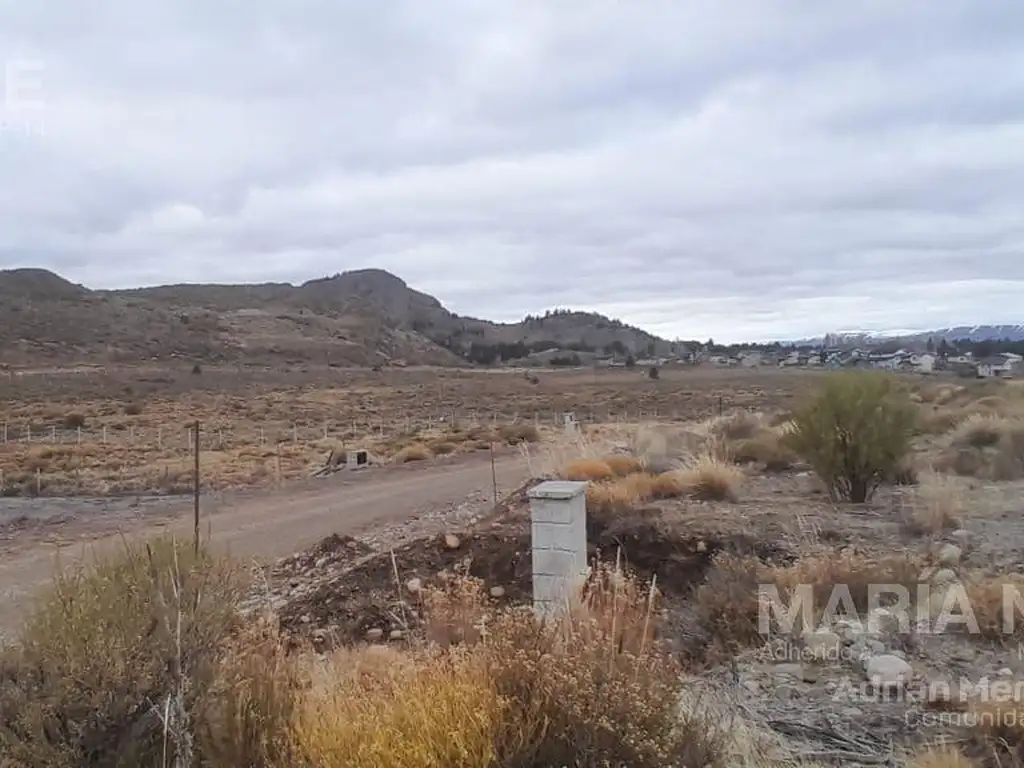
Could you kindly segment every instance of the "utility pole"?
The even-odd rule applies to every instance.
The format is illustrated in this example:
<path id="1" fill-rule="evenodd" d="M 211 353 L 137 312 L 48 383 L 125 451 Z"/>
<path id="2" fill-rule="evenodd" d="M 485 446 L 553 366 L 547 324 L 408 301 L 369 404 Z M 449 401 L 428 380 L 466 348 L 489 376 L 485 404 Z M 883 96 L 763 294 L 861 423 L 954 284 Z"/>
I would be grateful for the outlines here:
<path id="1" fill-rule="evenodd" d="M 200 536 L 200 424 L 199 420 L 196 420 L 193 427 L 194 433 L 194 489 L 194 552 L 198 555 Z"/>

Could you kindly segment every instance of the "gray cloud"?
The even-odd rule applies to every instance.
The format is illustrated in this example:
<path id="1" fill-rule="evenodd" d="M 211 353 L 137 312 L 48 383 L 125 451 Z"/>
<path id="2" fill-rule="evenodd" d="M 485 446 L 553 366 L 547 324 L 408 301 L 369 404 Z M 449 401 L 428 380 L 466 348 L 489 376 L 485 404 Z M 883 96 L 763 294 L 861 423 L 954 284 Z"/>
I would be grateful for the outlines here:
<path id="1" fill-rule="evenodd" d="M 1017 305 L 1024 285 L 1024 52 L 1024 6 L 1015 0 L 812 3 L 801 0 L 737 0 L 726 9 L 720 2 L 588 0 L 494 2 L 396 0 L 385 11 L 347 0 L 304 0 L 287 8 L 257 0 L 242 14 L 199 0 L 110 0 L 98 8 L 63 0 L 45 6 L 0 0 L 0 59 L 44 62 L 42 115 L 0 106 L 0 266 L 43 265 L 97 288 L 184 281 L 297 281 L 367 265 L 388 268 L 458 312 L 509 321 L 556 305 L 597 309 L 670 336 L 731 339 L 802 335 L 841 328 L 907 328 L 1021 320 Z"/>

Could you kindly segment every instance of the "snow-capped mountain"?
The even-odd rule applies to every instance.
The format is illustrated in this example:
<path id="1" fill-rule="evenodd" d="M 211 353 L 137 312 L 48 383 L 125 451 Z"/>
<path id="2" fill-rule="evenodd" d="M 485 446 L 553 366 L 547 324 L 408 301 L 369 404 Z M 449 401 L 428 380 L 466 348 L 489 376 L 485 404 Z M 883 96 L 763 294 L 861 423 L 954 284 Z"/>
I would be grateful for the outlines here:
<path id="1" fill-rule="evenodd" d="M 978 341 L 997 340 L 1024 341 L 1024 324 L 1001 324 L 997 325 L 959 326 L 929 330 L 897 330 L 880 332 L 842 331 L 811 339 L 804 339 L 790 343 L 801 345 L 819 345 L 825 343 L 838 346 L 859 345 L 867 346 L 895 340 L 906 341 L 910 343 L 925 342 L 930 338 L 936 343 L 944 339 L 949 342 L 960 340 Z"/>

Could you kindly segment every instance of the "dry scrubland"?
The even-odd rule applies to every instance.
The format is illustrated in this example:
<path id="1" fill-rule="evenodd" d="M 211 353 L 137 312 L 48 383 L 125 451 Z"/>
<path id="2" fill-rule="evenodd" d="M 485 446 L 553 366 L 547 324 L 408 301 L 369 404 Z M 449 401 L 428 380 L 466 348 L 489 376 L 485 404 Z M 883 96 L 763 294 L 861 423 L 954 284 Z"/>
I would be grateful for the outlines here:
<path id="1" fill-rule="evenodd" d="M 706 372 L 666 371 L 659 381 L 648 380 L 643 371 L 541 373 L 538 384 L 531 384 L 522 374 L 408 369 L 374 373 L 329 369 L 286 372 L 206 369 L 201 372 L 129 369 L 108 372 L 52 373 L 0 378 L 0 425 L 7 424 L 7 443 L 0 442 L 0 491 L 8 496 L 186 492 L 193 479 L 187 428 L 197 419 L 202 423 L 203 485 L 209 489 L 266 486 L 307 476 L 347 447 L 366 448 L 379 462 L 400 462 L 486 449 L 491 443 L 512 444 L 553 429 L 557 415 L 574 410 L 584 420 L 635 419 L 657 413 L 669 419 L 699 419 L 716 411 L 720 397 L 725 407 L 746 407 L 765 402 L 785 402 L 807 378 L 792 376 L 710 375 Z"/>
<path id="2" fill-rule="evenodd" d="M 529 598 L 529 519 L 521 493 L 466 530 L 378 551 L 358 541 L 335 539 L 253 575 L 240 563 L 159 541 L 59 579 L 0 663 L 0 750 L 18 765 L 403 766 L 684 766 L 909 765 L 921 768 L 1024 765 L 1024 702 L 991 702 L 941 685 L 948 678 L 1019 680 L 1014 646 L 1024 635 L 1001 634 L 1001 585 L 1020 583 L 1023 389 L 1017 386 L 842 376 L 803 381 L 780 396 L 783 378 L 706 379 L 688 424 L 588 425 L 581 436 L 521 444 L 535 477 L 588 479 L 588 538 L 600 562 L 563 618 L 540 626 L 520 608 Z M 870 584 L 930 585 L 936 595 L 962 584 L 981 630 L 927 635 L 894 627 L 879 613 L 877 627 L 846 617 L 817 632 L 802 626 L 773 640 L 802 651 L 799 660 L 768 658 L 758 626 L 758 585 L 769 583 L 785 594 L 798 584 L 813 584 L 818 614 L 835 585 L 845 585 L 859 613 L 867 610 Z M 838 698 L 845 680 L 862 686 L 868 672 L 899 672 L 907 664 L 924 697 Z M 736 392 L 748 386 L 756 412 L 737 409 L 710 419 L 718 392 Z M 650 399 L 665 383 L 632 380 Z M 817 398 L 796 390 L 825 383 Z M 584 408 L 560 401 L 553 410 Z"/>

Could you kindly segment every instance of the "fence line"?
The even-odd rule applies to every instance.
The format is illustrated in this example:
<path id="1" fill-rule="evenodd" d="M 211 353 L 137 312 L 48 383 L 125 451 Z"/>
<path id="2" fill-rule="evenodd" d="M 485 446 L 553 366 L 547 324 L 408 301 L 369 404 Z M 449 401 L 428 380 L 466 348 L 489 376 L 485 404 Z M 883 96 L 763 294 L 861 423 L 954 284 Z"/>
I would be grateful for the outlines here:
<path id="1" fill-rule="evenodd" d="M 327 420 L 317 425 L 306 423 L 233 425 L 225 421 L 207 422 L 202 435 L 205 448 L 241 443 L 261 445 L 306 444 L 322 440 L 389 439 L 417 433 L 431 428 L 478 427 L 524 424 L 561 427 L 564 412 L 538 411 L 525 413 L 472 410 L 462 412 L 454 411 L 439 412 L 432 418 L 405 416 L 392 421 L 377 419 Z M 179 430 L 161 426 L 141 427 L 135 425 L 86 427 L 50 424 L 42 425 L 33 421 L 4 421 L 0 426 L 0 444 L 73 445 L 90 444 L 191 449 L 191 426 L 184 424 Z M 682 421 L 679 411 L 635 410 L 582 409 L 574 411 L 577 420 L 584 423 L 636 423 L 656 420 L 674 422 Z M 707 417 L 719 414 L 723 409 L 720 405 L 708 409 Z"/>

